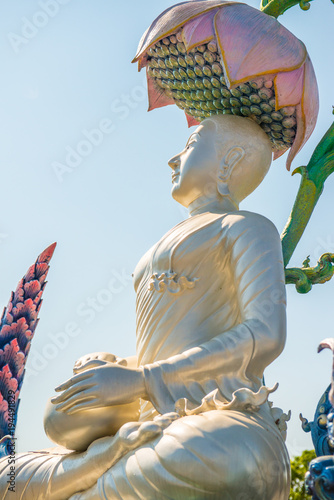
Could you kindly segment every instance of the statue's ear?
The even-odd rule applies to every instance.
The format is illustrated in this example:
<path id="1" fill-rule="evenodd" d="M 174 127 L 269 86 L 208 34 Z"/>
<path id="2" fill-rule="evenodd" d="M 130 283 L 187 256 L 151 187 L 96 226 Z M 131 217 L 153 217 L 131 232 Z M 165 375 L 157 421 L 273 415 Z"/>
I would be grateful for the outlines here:
<path id="1" fill-rule="evenodd" d="M 245 150 L 241 147 L 237 146 L 234 146 L 227 152 L 223 158 L 219 169 L 218 176 L 218 192 L 223 196 L 227 196 L 230 194 L 228 188 L 228 181 L 233 169 L 239 161 L 243 158 L 245 154 Z"/>

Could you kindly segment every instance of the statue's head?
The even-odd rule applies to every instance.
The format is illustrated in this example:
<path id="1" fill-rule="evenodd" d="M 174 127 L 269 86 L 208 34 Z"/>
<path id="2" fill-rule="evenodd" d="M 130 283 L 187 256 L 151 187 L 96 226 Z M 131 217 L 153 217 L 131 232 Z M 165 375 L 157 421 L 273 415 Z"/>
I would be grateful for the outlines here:
<path id="1" fill-rule="evenodd" d="M 236 208 L 243 199 L 253 192 L 263 179 L 268 171 L 271 163 L 272 151 L 270 140 L 263 130 L 253 121 L 249 119 L 232 115 L 215 115 L 204 120 L 190 137 L 184 150 L 170 160 L 169 164 L 173 171 L 172 176 L 172 195 L 174 199 L 187 208 L 192 202 L 201 197 L 215 198 L 219 201 L 228 198 Z"/>

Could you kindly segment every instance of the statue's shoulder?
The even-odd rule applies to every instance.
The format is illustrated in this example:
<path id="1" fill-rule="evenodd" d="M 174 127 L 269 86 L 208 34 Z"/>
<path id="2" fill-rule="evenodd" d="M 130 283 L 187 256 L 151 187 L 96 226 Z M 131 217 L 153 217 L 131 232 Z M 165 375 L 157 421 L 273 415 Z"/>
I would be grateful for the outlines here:
<path id="1" fill-rule="evenodd" d="M 236 211 L 228 214 L 223 218 L 221 220 L 222 228 L 228 237 L 233 239 L 238 238 L 242 235 L 246 234 L 250 237 L 255 236 L 260 239 L 266 239 L 271 238 L 276 239 L 280 239 L 280 237 L 277 229 L 273 222 L 264 216 L 257 213 L 246 211 Z"/>

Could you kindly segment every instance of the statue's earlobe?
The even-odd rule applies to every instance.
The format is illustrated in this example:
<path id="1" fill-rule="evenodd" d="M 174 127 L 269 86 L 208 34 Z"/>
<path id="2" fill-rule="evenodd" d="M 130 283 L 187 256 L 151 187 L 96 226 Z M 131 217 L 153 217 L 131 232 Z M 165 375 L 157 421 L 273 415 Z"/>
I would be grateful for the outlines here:
<path id="1" fill-rule="evenodd" d="M 243 158 L 245 154 L 245 150 L 241 147 L 235 146 L 228 151 L 222 160 L 220 168 L 218 174 L 218 178 L 217 189 L 221 196 L 231 196 L 228 188 L 228 181 L 233 169 L 238 162 Z"/>

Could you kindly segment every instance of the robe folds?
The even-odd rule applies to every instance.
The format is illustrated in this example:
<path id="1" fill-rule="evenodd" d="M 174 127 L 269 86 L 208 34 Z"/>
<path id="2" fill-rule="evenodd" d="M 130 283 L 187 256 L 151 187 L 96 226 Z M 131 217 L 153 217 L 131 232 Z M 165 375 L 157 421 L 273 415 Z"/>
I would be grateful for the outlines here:
<path id="1" fill-rule="evenodd" d="M 177 225 L 144 255 L 134 271 L 134 283 L 137 296 L 137 349 L 138 365 L 143 367 L 148 401 L 142 401 L 140 421 L 147 422 L 160 415 L 176 412 L 180 416 L 168 425 L 159 436 L 131 451 L 97 478 L 95 483 L 72 496 L 70 500 L 85 499 L 164 499 L 277 500 L 287 500 L 289 493 L 289 459 L 283 438 L 277 426 L 278 421 L 268 402 L 271 390 L 263 385 L 263 371 L 284 349 L 286 330 L 286 306 L 284 270 L 280 238 L 274 225 L 263 216 L 243 211 L 224 214 L 205 213 L 193 216 Z M 20 500 L 48 499 L 48 485 L 53 475 L 62 473 L 59 463 L 68 457 L 36 454 L 21 454 L 17 459 L 17 483 Z M 0 486 L 0 500 L 9 500 L 11 495 Z M 0 463 L 0 485 L 6 470 L 4 458 Z M 39 479 L 39 486 L 31 487 Z"/>

